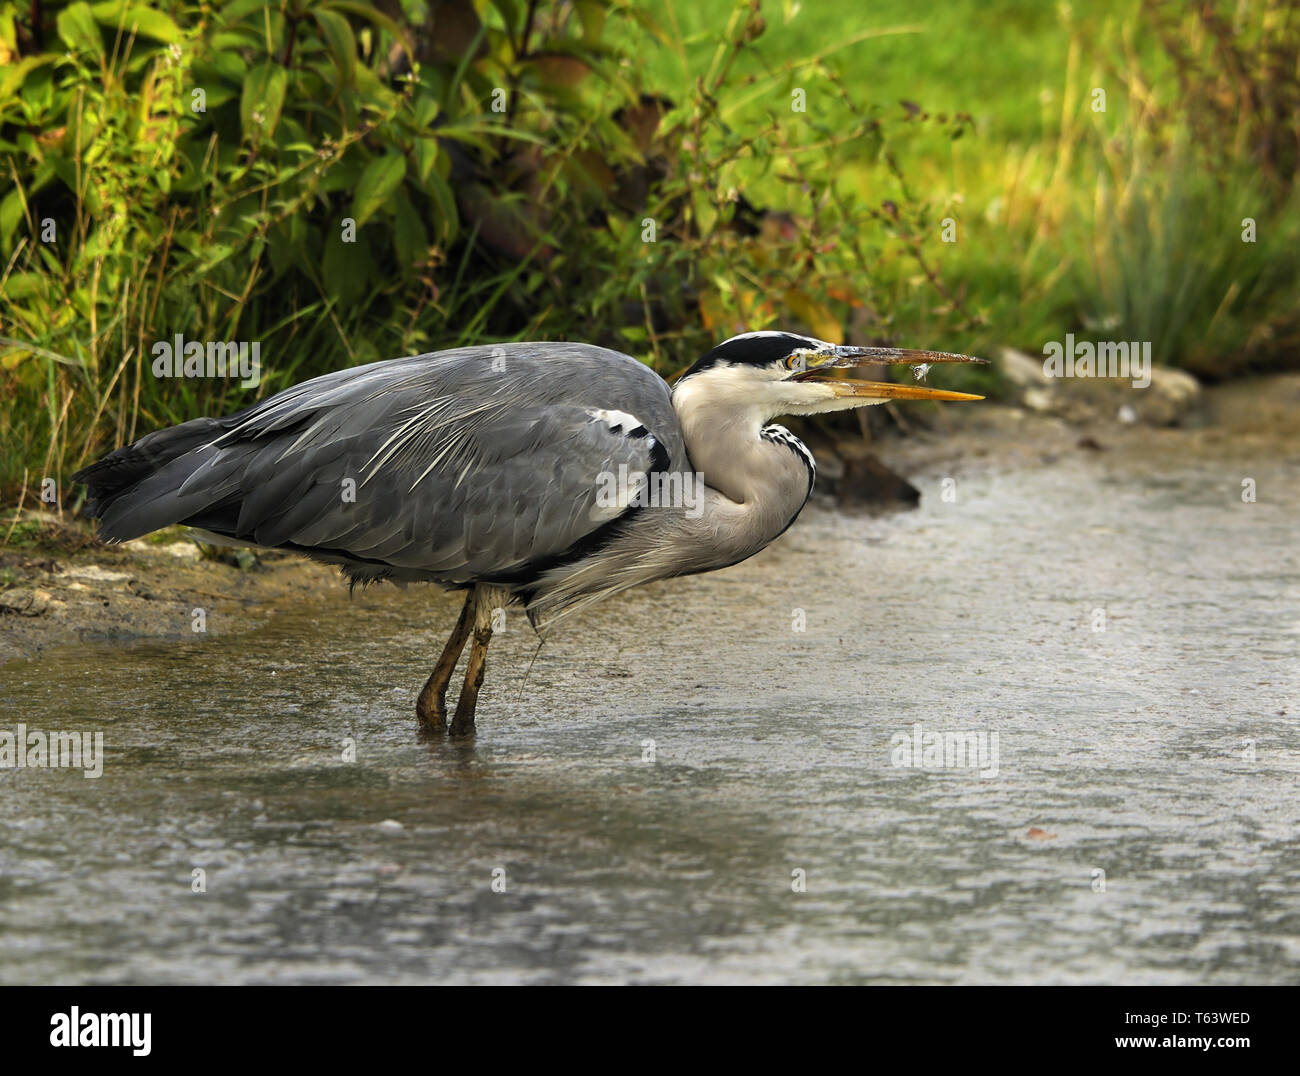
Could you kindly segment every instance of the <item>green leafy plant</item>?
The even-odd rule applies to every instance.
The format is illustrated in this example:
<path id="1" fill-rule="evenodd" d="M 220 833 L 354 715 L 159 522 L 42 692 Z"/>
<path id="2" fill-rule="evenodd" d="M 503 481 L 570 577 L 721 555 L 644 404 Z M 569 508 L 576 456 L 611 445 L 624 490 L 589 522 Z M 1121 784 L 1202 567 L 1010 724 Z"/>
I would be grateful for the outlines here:
<path id="1" fill-rule="evenodd" d="M 854 139 L 880 150 L 884 126 L 870 109 L 842 133 L 788 123 L 773 111 L 760 125 L 729 126 L 727 95 L 756 88 L 731 84 L 733 65 L 764 33 L 757 3 L 735 8 L 708 78 L 686 99 L 671 102 L 642 86 L 630 48 L 672 46 L 672 38 L 639 8 L 617 0 L 588 0 L 570 5 L 302 0 L 154 4 L 80 1 L 0 16 L 0 153 L 12 187 L 0 200 L 0 253 L 4 254 L 0 370 L 10 405 L 0 409 L 0 485 L 20 493 L 158 425 L 243 406 L 257 395 L 340 366 L 480 340 L 537 337 L 587 339 L 635 350 L 670 372 L 714 333 L 782 321 L 834 336 L 847 321 L 866 334 L 890 333 L 889 294 L 861 285 L 872 262 L 917 256 L 909 194 L 894 193 L 895 219 L 829 186 Z M 190 341 L 258 341 L 264 376 L 252 391 L 232 379 L 161 379 L 150 368 L 154 346 L 179 334 Z M 745 164 L 765 156 L 801 194 L 803 214 L 754 208 L 738 189 Z M 770 74 L 765 91 L 783 93 L 794 66 Z M 817 57 L 804 70 L 832 81 Z"/>

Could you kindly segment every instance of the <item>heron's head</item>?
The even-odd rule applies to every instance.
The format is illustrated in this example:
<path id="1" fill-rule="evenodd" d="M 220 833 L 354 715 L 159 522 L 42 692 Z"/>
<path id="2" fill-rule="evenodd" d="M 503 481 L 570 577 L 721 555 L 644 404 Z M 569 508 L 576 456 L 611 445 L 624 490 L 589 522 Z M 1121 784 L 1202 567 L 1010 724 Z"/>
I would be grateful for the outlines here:
<path id="1" fill-rule="evenodd" d="M 845 346 L 786 332 L 762 331 L 738 335 L 716 346 L 677 379 L 673 395 L 680 404 L 692 399 L 757 413 L 762 422 L 779 415 L 806 415 L 878 404 L 890 399 L 979 400 L 980 396 L 913 385 L 845 379 L 834 375 L 835 369 L 880 364 L 906 364 L 920 367 L 938 363 L 979 363 L 985 360 L 947 353 L 889 348 Z"/>

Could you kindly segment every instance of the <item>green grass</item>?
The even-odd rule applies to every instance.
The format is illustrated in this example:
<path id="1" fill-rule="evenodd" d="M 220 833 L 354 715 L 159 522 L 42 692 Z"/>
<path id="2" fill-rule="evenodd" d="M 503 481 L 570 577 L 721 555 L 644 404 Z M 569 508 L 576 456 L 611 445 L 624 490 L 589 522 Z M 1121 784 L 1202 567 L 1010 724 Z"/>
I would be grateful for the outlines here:
<path id="1" fill-rule="evenodd" d="M 849 202 L 872 204 L 910 194 L 923 205 L 925 257 L 971 316 L 966 322 L 910 302 L 923 279 L 913 261 L 884 255 L 871 265 L 870 287 L 900 314 L 889 327 L 915 335 L 901 342 L 983 350 L 1009 343 L 1035 352 L 1047 340 L 1103 326 L 1128 338 L 1153 339 L 1160 359 L 1213 375 L 1243 369 L 1278 315 L 1290 331 L 1284 280 L 1293 280 L 1298 219 L 1294 202 L 1269 212 L 1244 149 L 1214 172 L 1175 151 L 1182 111 L 1201 110 L 1205 83 L 1177 92 L 1171 60 L 1142 14 L 1142 0 L 1085 0 L 1071 4 L 1014 0 L 878 0 L 857 6 L 828 0 L 763 4 L 766 29 L 735 58 L 733 91 L 721 100 L 720 119 L 743 132 L 775 117 L 796 147 L 852 122 L 854 110 L 875 110 L 886 124 L 893 168 L 883 168 L 876 147 L 848 148 L 829 180 Z M 664 0 L 650 7 L 675 39 L 673 47 L 643 50 L 647 83 L 673 101 L 689 100 L 694 82 L 719 64 L 718 28 L 747 7 L 743 0 Z M 756 153 L 723 170 L 720 176 L 766 208 L 807 215 L 805 193 L 780 177 L 781 168 Z M 1243 248 L 1231 223 L 1261 213 L 1273 218 L 1261 244 Z M 956 141 L 942 122 L 960 111 L 972 117 L 972 131 Z M 957 243 L 935 243 L 933 233 L 945 216 L 958 222 Z M 1192 47 L 1210 40 L 1193 25 L 1173 28 L 1172 37 Z M 792 86 L 807 88 L 808 114 L 790 114 Z M 1230 7 L 1247 27 L 1262 6 L 1249 2 Z M 843 86 L 852 98 L 827 92 L 828 79 Z M 1096 88 L 1105 92 L 1103 112 L 1091 108 Z M 929 326 L 945 333 L 940 341 L 926 335 Z"/>
<path id="2" fill-rule="evenodd" d="M 1050 183 L 1063 123 L 1068 80 L 1102 67 L 1105 57 L 1082 56 L 1079 41 L 1115 42 L 1136 4 L 1130 0 L 1098 0 L 1068 25 L 1055 4 L 995 0 L 965 0 L 936 4 L 888 0 L 859 5 L 809 0 L 764 4 L 765 31 L 737 56 L 719 118 L 741 133 L 775 121 L 795 148 L 817 141 L 853 122 L 855 112 L 880 116 L 892 165 L 885 165 L 878 145 L 847 145 L 832 162 L 827 180 L 851 206 L 873 206 L 915 198 L 924 210 L 910 231 L 933 271 L 961 301 L 960 318 L 926 289 L 927 275 L 914 257 L 883 249 L 870 259 L 870 279 L 858 284 L 886 314 L 876 333 L 913 345 L 988 350 L 1004 342 L 1028 346 L 1059 329 L 1064 313 L 1052 269 L 1066 259 L 1045 234 L 1037 211 L 1038 192 Z M 643 50 L 645 81 L 674 102 L 690 101 L 694 84 L 724 61 L 717 30 L 747 5 L 729 0 L 665 1 L 649 7 L 673 38 L 673 47 Z M 719 174 L 765 209 L 788 211 L 805 220 L 809 209 L 803 190 L 782 178 L 786 169 L 755 152 Z M 1107 101 L 1109 123 L 1123 123 L 1124 97 L 1114 85 Z M 957 220 L 958 242 L 934 243 L 941 219 Z M 807 113 L 791 112 L 791 90 L 799 86 L 807 92 Z M 971 125 L 954 140 L 951 124 L 958 113 L 968 114 Z"/>
<path id="3" fill-rule="evenodd" d="M 787 1 L 763 5 L 766 30 L 738 59 L 735 72 L 743 78 L 765 76 L 792 64 L 802 73 L 824 61 L 862 101 L 896 113 L 902 101 L 914 102 L 932 114 L 966 112 L 975 120 L 977 138 L 963 144 L 950 143 L 941 134 L 915 144 L 915 159 L 934 174 L 953 173 L 949 155 L 983 156 L 1003 144 L 1030 145 L 1053 139 L 1061 130 L 1061 105 L 1073 37 L 1095 45 L 1095 55 L 1083 57 L 1084 73 L 1096 74 L 1092 84 L 1106 86 L 1105 66 L 1113 60 L 1122 27 L 1136 16 L 1137 0 L 1092 0 L 1076 5 L 1067 18 L 1054 3 L 1029 0 L 948 0 L 936 3 L 890 0 L 854 5 L 832 0 Z M 681 101 L 697 77 L 708 69 L 717 50 L 718 29 L 739 5 L 732 0 L 665 0 L 647 5 L 663 26 L 682 35 L 679 47 L 644 50 L 643 70 L 647 81 L 669 97 Z M 788 94 L 755 95 L 744 107 L 724 106 L 726 120 L 744 125 L 772 107 L 788 111 Z M 844 122 L 848 116 L 838 99 L 810 97 L 809 118 L 830 125 Z M 1157 44 L 1139 39 L 1136 54 L 1144 65 L 1164 65 Z M 1123 120 L 1124 98 L 1112 82 L 1108 111 L 1119 123 Z"/>
<path id="4" fill-rule="evenodd" d="M 910 0 L 882 0 L 850 5 L 838 0 L 804 0 L 800 3 L 765 3 L 766 32 L 737 64 L 741 75 L 761 74 L 793 61 L 825 56 L 854 88 L 876 103 L 892 106 L 905 98 L 933 111 L 968 111 L 991 138 L 1016 141 L 1037 140 L 1053 134 L 1059 120 L 1051 101 L 1060 99 L 1070 39 L 1056 4 L 1031 0 L 953 0 L 923 4 Z M 717 31 L 737 5 L 730 0 L 668 0 L 647 5 L 665 27 L 676 27 L 683 37 L 683 49 L 648 51 L 644 66 L 648 80 L 673 96 L 707 67 L 716 47 Z M 1134 0 L 1089 0 L 1073 16 L 1083 32 L 1098 41 L 1112 40 L 1120 22 L 1136 12 Z M 860 35 L 901 31 L 854 42 Z"/>

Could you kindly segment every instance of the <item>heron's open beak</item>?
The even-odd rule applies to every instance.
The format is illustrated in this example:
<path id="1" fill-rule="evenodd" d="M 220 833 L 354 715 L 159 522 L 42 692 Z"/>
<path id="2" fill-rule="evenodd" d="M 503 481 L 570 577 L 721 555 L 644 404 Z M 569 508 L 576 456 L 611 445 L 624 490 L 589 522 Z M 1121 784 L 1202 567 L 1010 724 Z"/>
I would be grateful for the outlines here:
<path id="1" fill-rule="evenodd" d="M 982 400 L 980 395 L 888 382 L 873 382 L 818 376 L 823 372 L 831 369 L 880 364 L 926 365 L 952 363 L 969 363 L 986 364 L 987 360 L 952 353 L 880 347 L 837 346 L 828 351 L 808 352 L 804 357 L 806 368 L 793 374 L 790 380 L 827 384 L 838 397 L 864 397 L 894 399 L 922 399 L 948 401 Z"/>

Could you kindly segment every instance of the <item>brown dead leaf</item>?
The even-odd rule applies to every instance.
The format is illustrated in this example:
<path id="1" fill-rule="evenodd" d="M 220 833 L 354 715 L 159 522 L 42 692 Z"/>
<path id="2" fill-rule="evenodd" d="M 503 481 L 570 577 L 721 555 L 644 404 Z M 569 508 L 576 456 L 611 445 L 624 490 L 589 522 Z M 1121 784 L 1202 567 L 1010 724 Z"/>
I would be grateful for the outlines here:
<path id="1" fill-rule="evenodd" d="M 588 64 L 575 57 L 562 54 L 535 53 L 530 59 L 543 86 L 554 89 L 571 89 L 576 86 L 589 75 L 592 69 Z"/>

